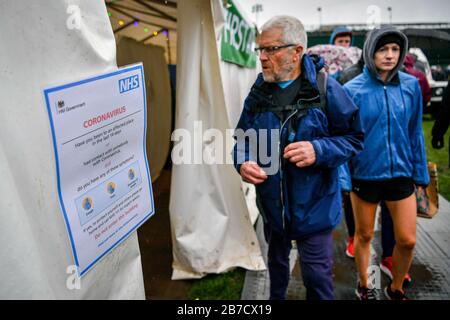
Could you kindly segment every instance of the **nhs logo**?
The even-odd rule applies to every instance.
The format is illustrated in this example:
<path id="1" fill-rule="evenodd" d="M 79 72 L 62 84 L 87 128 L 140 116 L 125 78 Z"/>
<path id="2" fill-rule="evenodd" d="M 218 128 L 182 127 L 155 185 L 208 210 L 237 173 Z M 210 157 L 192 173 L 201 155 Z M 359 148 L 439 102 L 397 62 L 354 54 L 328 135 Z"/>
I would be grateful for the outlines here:
<path id="1" fill-rule="evenodd" d="M 122 93 L 135 89 L 139 87 L 139 80 L 138 75 L 134 75 L 123 79 L 119 79 L 119 92 Z"/>

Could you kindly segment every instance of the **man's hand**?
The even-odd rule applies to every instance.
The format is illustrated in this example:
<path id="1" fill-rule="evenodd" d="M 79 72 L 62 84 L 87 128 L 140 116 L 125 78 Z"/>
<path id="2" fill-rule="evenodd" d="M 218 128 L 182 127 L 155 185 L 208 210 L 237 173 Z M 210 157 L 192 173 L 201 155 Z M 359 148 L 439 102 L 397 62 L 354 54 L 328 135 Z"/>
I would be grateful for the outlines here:
<path id="1" fill-rule="evenodd" d="M 243 180 L 249 183 L 255 184 L 255 185 L 259 184 L 263 182 L 267 179 L 267 175 L 258 164 L 252 161 L 247 161 L 242 164 L 240 168 L 240 174 Z"/>
<path id="2" fill-rule="evenodd" d="M 296 164 L 297 167 L 305 167 L 313 165 L 316 161 L 316 157 L 314 149 L 312 143 L 308 141 L 302 141 L 296 142 L 290 144 L 284 149 L 284 153 L 283 157 L 291 162 Z"/>
<path id="3" fill-rule="evenodd" d="M 435 149 L 442 149 L 444 146 L 444 140 L 442 136 L 441 137 L 437 137 L 433 136 L 432 139 L 432 147 Z"/>

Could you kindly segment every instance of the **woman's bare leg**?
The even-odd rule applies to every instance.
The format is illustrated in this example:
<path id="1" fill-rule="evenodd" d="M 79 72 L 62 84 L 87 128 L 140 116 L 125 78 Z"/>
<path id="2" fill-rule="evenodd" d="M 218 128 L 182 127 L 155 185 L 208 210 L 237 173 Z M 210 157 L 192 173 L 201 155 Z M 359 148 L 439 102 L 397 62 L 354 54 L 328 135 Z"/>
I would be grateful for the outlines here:
<path id="1" fill-rule="evenodd" d="M 377 204 L 367 202 L 358 197 L 354 192 L 351 192 L 351 199 L 355 221 L 355 238 L 354 242 L 355 260 L 359 276 L 359 282 L 362 287 L 368 287 L 368 275 L 367 271 L 369 266 L 370 258 L 370 246 L 372 238 L 373 239 L 375 219 Z"/>
<path id="2" fill-rule="evenodd" d="M 385 201 L 388 208 L 391 214 L 394 226 L 394 230 L 396 242 L 393 253 L 393 279 L 391 287 L 392 290 L 402 290 L 402 287 L 405 275 L 409 270 L 413 257 L 414 249 L 416 241 L 416 219 L 417 215 L 416 200 L 415 194 L 413 194 L 409 197 L 398 201 Z"/>

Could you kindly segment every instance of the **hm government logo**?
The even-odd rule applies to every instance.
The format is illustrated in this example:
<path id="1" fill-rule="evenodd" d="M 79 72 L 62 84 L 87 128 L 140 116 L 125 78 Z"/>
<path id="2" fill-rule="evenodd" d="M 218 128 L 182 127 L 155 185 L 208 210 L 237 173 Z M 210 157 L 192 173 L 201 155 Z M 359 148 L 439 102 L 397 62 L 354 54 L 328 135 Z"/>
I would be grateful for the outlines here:
<path id="1" fill-rule="evenodd" d="M 57 103 L 57 107 L 59 111 L 61 109 L 64 108 L 65 104 L 64 100 L 59 100 Z"/>
<path id="2" fill-rule="evenodd" d="M 64 114 L 66 111 L 65 105 L 65 101 L 63 100 L 57 100 L 59 101 L 55 102 L 56 109 L 56 113 L 59 114 Z"/>

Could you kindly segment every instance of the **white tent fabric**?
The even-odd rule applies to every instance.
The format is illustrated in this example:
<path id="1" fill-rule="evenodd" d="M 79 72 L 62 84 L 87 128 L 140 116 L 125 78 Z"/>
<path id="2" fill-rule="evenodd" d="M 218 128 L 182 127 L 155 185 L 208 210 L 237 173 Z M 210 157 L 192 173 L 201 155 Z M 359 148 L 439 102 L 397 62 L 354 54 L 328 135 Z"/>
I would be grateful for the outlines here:
<path id="1" fill-rule="evenodd" d="M 221 78 L 222 81 L 226 107 L 229 121 L 229 128 L 235 128 L 237 124 L 243 108 L 243 103 L 249 92 L 258 74 L 262 70 L 259 62 L 256 69 L 246 68 L 221 60 L 220 62 Z M 242 181 L 242 187 L 252 224 L 254 224 L 259 214 L 256 204 L 256 194 L 254 185 Z M 218 52 L 220 54 L 221 31 L 224 25 L 226 18 L 224 9 L 222 3 L 213 0 L 213 15 L 215 27 Z M 246 21 L 251 21 L 237 1 L 233 1 L 234 4 Z"/>
<path id="2" fill-rule="evenodd" d="M 241 114 L 243 106 L 243 102 L 248 94 L 255 79 L 257 70 L 240 67 L 234 64 L 228 63 L 224 61 L 220 61 L 221 77 L 225 95 L 225 101 L 227 113 L 229 121 L 229 128 L 231 129 L 235 128 Z M 259 214 L 256 204 L 256 194 L 254 185 L 242 181 L 243 194 L 244 193 L 252 224 L 254 224 Z"/>
<path id="3" fill-rule="evenodd" d="M 3 116 L 0 132 L 0 219 L 0 299 L 144 299 L 144 291 L 140 254 L 136 233 L 111 252 L 81 279 L 80 289 L 69 290 L 67 285 L 72 276 L 66 272 L 68 267 L 74 263 L 63 217 L 60 211 L 57 194 L 55 162 L 50 127 L 42 91 L 46 87 L 72 81 L 87 76 L 116 69 L 115 56 L 115 41 L 104 3 L 100 1 L 82 0 L 38 1 L 17 0 L 0 2 L 1 17 L 0 22 L 0 106 Z"/>
<path id="4" fill-rule="evenodd" d="M 265 266 L 258 241 L 254 231 L 241 187 L 241 180 L 232 165 L 183 164 L 173 166 L 170 206 L 173 248 L 173 279 L 199 278 L 209 273 L 220 273 L 237 266 L 252 270 L 264 270 Z M 230 114 L 238 114 L 237 110 L 230 111 L 227 107 L 226 97 L 236 88 L 236 80 L 233 87 L 229 86 L 233 79 L 242 75 L 237 69 L 222 74 L 221 63 L 219 59 L 212 14 L 212 0 L 178 1 L 178 32 L 177 103 L 176 128 L 186 129 L 194 136 L 194 121 L 201 121 L 204 129 L 215 128 L 224 133 L 227 128 L 231 128 Z M 230 101 L 240 101 L 237 108 L 242 108 L 242 94 L 237 91 Z M 224 91 L 223 78 L 227 79 L 228 88 Z M 221 1 L 215 0 L 214 5 L 220 5 Z"/>

